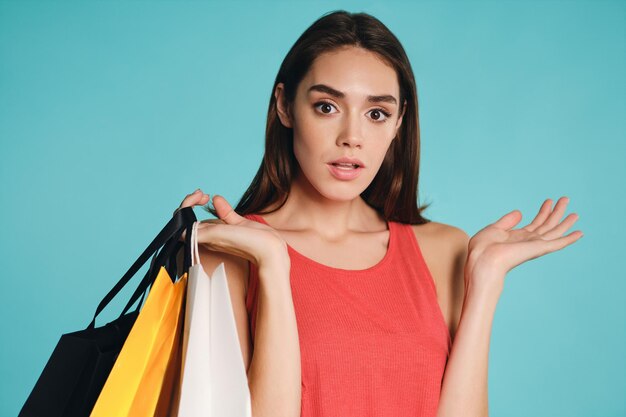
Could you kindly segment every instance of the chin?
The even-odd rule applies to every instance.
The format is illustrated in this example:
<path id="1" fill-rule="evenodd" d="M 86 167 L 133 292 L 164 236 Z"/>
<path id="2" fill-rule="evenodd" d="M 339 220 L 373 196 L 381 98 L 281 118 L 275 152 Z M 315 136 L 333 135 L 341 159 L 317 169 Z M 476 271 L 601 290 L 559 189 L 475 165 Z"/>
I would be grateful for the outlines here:
<path id="1" fill-rule="evenodd" d="M 364 188 L 359 186 L 355 183 L 346 182 L 342 183 L 329 185 L 327 183 L 320 187 L 314 187 L 324 198 L 335 201 L 351 201 L 359 197 L 362 193 L 367 187 Z"/>
<path id="2" fill-rule="evenodd" d="M 369 185 L 372 179 L 362 177 L 349 181 L 344 181 L 338 180 L 329 175 L 327 171 L 319 172 L 313 174 L 313 178 L 322 179 L 317 181 L 311 181 L 304 171 L 300 170 L 299 173 L 308 184 L 308 186 L 314 189 L 323 197 L 329 200 L 336 201 L 350 201 L 358 198 Z"/>

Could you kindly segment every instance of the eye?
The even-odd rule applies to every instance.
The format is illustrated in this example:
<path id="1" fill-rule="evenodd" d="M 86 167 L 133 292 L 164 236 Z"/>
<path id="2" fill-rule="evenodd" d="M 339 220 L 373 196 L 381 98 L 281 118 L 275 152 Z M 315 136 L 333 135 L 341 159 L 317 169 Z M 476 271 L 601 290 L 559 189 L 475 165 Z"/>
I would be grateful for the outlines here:
<path id="1" fill-rule="evenodd" d="M 314 108 L 317 108 L 321 106 L 325 106 L 324 108 L 328 109 L 330 107 L 334 107 L 334 105 L 329 102 L 325 101 L 321 101 L 314 104 Z M 322 111 L 323 114 L 332 114 L 330 113 L 329 113 Z"/>
<path id="2" fill-rule="evenodd" d="M 376 108 L 369 111 L 369 113 L 373 113 L 377 115 L 376 117 L 371 119 L 376 123 L 382 123 L 386 122 L 391 115 L 392 114 L 381 108 Z M 320 101 L 314 104 L 314 108 L 319 108 L 328 110 L 335 107 L 332 103 L 325 101 Z M 333 114 L 328 111 L 322 110 L 322 114 Z M 381 114 L 384 116 L 384 119 L 380 120 Z"/>
<path id="3" fill-rule="evenodd" d="M 383 123 L 387 121 L 387 120 L 391 115 L 390 113 L 381 108 L 375 108 L 377 109 L 373 109 L 369 112 L 375 112 L 379 114 L 377 117 L 380 117 L 380 114 L 384 115 L 386 117 L 382 120 L 378 119 L 372 119 L 376 121 L 376 122 Z"/>

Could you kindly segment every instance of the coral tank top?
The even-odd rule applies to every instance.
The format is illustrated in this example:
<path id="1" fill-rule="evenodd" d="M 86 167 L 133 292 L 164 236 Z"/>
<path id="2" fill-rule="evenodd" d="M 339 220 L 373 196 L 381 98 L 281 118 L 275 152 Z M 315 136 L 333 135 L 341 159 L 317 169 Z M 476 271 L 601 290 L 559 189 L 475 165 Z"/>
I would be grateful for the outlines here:
<path id="1" fill-rule="evenodd" d="M 290 281 L 301 350 L 302 396 L 301 417 L 427 417 L 436 415 L 443 375 L 451 347 L 450 335 L 436 296 L 436 289 L 411 225 L 388 221 L 389 242 L 386 254 L 380 262 L 369 268 L 361 270 L 340 269 L 321 264 L 303 255 L 288 245 L 288 252 L 291 260 Z M 258 269 L 250 262 L 250 275 L 246 302 L 253 338 L 255 334 L 258 279 Z M 260 215 L 250 214 L 245 217 L 264 224 L 268 224 Z"/>

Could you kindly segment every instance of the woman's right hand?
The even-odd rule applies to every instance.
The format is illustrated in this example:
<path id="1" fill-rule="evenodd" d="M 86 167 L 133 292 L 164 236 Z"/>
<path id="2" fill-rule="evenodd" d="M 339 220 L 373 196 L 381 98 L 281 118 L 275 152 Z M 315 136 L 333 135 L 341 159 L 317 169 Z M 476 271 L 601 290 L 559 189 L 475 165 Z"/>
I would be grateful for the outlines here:
<path id="1" fill-rule="evenodd" d="M 250 220 L 236 213 L 224 197 L 214 194 L 213 205 L 218 214 L 219 218 L 200 221 L 197 227 L 197 237 L 198 243 L 213 251 L 223 252 L 242 257 L 254 263 L 259 268 L 277 264 L 281 266 L 290 265 L 286 242 L 276 230 L 265 224 Z M 192 207 L 196 205 L 206 205 L 211 197 L 198 189 L 193 193 L 186 196 L 178 208 Z M 185 231 L 181 240 L 185 240 Z"/>

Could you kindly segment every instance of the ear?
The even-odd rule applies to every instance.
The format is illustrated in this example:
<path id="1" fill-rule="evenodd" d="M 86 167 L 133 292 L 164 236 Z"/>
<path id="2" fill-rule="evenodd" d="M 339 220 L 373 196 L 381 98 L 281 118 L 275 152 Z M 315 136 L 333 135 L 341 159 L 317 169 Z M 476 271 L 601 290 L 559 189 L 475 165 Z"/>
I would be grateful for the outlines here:
<path id="1" fill-rule="evenodd" d="M 284 126 L 288 128 L 292 128 L 292 121 L 287 108 L 286 103 L 284 92 L 284 83 L 278 83 L 275 90 L 274 94 L 276 101 L 276 107 L 279 119 Z"/>

